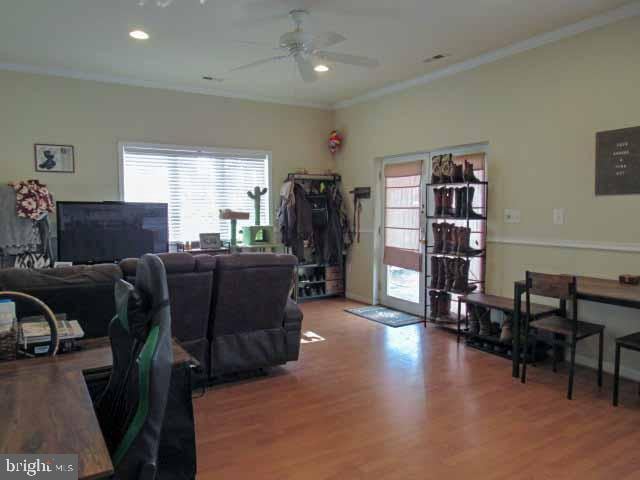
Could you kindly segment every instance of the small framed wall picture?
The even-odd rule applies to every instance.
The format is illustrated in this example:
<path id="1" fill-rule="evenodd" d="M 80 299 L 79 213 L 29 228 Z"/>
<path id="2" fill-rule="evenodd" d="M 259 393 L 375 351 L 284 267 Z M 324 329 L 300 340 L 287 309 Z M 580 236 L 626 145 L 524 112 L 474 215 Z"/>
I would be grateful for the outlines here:
<path id="1" fill-rule="evenodd" d="M 74 147 L 70 145 L 40 144 L 34 144 L 35 168 L 36 172 L 75 173 L 75 164 Z"/>
<path id="2" fill-rule="evenodd" d="M 220 233 L 199 233 L 200 241 L 200 249 L 204 250 L 215 249 L 220 249 L 222 246 L 220 235 Z"/>

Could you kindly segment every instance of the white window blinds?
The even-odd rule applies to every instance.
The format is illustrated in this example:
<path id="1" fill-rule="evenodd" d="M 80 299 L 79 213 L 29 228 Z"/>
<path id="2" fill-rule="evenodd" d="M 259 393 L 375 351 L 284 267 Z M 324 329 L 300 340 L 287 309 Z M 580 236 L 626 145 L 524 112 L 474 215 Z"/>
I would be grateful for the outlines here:
<path id="1" fill-rule="evenodd" d="M 223 209 L 250 212 L 251 218 L 246 221 L 238 221 L 238 231 L 242 225 L 254 225 L 254 202 L 246 194 L 257 186 L 270 188 L 268 193 L 261 197 L 261 225 L 269 225 L 269 200 L 271 192 L 268 175 L 268 155 L 264 153 L 229 153 L 179 147 L 124 145 L 122 155 L 122 180 L 124 200 L 128 202 L 160 202 L 168 204 L 169 222 L 169 236 L 171 242 L 182 242 L 198 240 L 200 233 L 220 232 L 223 239 L 230 239 L 230 221 L 219 220 L 219 210 Z"/>
<path id="2" fill-rule="evenodd" d="M 383 263 L 389 265 L 416 271 L 422 271 L 422 256 L 420 246 L 420 190 L 422 161 L 386 165 L 384 170 L 385 184 L 385 239 Z"/>

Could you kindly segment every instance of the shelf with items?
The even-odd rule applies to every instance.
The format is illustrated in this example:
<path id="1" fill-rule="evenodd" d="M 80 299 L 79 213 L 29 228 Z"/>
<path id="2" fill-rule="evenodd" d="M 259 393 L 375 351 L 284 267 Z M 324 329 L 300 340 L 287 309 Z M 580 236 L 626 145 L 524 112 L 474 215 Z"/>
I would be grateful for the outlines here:
<path id="1" fill-rule="evenodd" d="M 334 297 L 344 296 L 345 281 L 344 270 L 344 265 L 301 264 L 296 267 L 296 282 L 294 292 L 294 298 L 297 302 Z"/>
<path id="2" fill-rule="evenodd" d="M 489 183 L 486 178 L 486 160 L 484 152 L 470 155 L 436 155 L 431 158 L 432 179 L 426 184 L 425 215 L 426 221 L 424 267 L 425 303 L 425 321 L 456 331 L 458 310 L 466 310 L 466 306 L 459 298 L 471 292 L 480 293 L 485 291 L 486 249 L 486 228 L 488 213 L 488 191 Z"/>
<path id="3" fill-rule="evenodd" d="M 346 249 L 348 245 L 340 245 L 340 250 L 333 247 L 329 253 L 322 245 L 315 245 L 313 241 L 306 239 L 300 242 L 292 242 L 288 250 L 302 262 L 296 267 L 292 297 L 296 302 L 340 296 L 344 296 L 346 288 Z M 300 172 L 287 174 L 286 182 L 291 182 L 291 191 L 302 196 L 308 203 L 311 216 L 311 223 L 314 229 L 314 240 L 316 230 L 329 231 L 330 219 L 345 213 L 342 209 L 342 197 L 340 193 L 341 175 L 331 173 L 312 173 Z M 336 238 L 344 237 L 341 229 Z M 332 228 L 336 230 L 335 221 Z M 340 229 L 344 227 L 341 223 Z"/>

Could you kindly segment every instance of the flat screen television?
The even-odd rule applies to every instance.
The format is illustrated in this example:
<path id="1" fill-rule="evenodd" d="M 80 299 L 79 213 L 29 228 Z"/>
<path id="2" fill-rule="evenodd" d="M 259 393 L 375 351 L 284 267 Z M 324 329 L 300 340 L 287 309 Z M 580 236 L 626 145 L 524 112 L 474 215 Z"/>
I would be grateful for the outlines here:
<path id="1" fill-rule="evenodd" d="M 162 253 L 168 251 L 168 204 L 156 203 L 94 202 L 57 202 L 57 228 L 58 260 L 82 264 L 112 262 L 131 257 L 139 257 L 146 253 Z"/>

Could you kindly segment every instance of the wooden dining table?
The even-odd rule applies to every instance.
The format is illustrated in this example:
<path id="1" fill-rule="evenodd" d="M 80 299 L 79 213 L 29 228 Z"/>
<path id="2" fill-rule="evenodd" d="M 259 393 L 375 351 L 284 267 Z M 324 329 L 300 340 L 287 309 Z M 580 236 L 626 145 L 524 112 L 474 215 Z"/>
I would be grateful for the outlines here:
<path id="1" fill-rule="evenodd" d="M 81 341 L 81 350 L 52 357 L 47 356 L 29 359 L 22 359 L 0 363 L 0 454 L 73 453 L 78 455 L 78 478 L 84 480 L 110 477 L 114 471 L 110 455 L 103 437 L 88 389 L 86 378 L 96 374 L 109 373 L 112 365 L 112 355 L 109 339 L 105 337 Z M 173 344 L 173 365 L 197 363 L 174 339 Z"/>
<path id="2" fill-rule="evenodd" d="M 576 276 L 578 300 L 594 302 L 636 309 L 640 309 L 640 285 L 629 285 L 620 283 L 617 279 L 607 279 L 583 276 Z M 513 377 L 518 377 L 520 372 L 521 355 L 520 334 L 521 320 L 522 296 L 525 292 L 525 281 L 521 280 L 514 283 L 513 341 L 512 372 Z"/>

